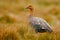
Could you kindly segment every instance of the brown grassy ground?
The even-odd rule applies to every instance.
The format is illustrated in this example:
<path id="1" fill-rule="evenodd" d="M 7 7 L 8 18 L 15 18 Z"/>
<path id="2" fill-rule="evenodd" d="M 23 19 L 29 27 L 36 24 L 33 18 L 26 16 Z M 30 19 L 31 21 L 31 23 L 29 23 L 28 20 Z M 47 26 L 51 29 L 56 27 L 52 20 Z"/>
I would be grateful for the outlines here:
<path id="1" fill-rule="evenodd" d="M 30 1 L 26 0 L 25 1 L 23 0 L 0 0 L 0 40 L 60 40 L 60 1 L 58 0 L 44 0 L 46 1 L 42 0 L 28 0 Z M 45 32 L 47 33 L 35 33 L 34 29 L 30 28 L 32 27 L 28 24 L 28 15 L 27 17 L 28 11 L 24 8 L 29 4 L 33 4 L 35 7 L 34 16 L 41 17 L 45 19 L 51 26 L 54 32 L 50 33 Z"/>

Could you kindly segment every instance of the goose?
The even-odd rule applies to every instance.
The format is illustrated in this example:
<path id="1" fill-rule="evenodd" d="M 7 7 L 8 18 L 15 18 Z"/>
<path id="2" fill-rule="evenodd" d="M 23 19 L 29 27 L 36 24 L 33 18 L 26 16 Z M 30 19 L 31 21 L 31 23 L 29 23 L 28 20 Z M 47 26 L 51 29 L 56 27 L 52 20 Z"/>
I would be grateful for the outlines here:
<path id="1" fill-rule="evenodd" d="M 34 12 L 34 6 L 33 5 L 29 5 L 25 8 L 29 10 L 28 20 L 33 29 L 35 29 L 35 31 L 41 33 L 45 32 L 49 32 L 49 33 L 53 32 L 52 28 L 51 27 L 48 23 L 47 21 L 42 18 L 38 17 L 35 17 L 33 16 Z"/>

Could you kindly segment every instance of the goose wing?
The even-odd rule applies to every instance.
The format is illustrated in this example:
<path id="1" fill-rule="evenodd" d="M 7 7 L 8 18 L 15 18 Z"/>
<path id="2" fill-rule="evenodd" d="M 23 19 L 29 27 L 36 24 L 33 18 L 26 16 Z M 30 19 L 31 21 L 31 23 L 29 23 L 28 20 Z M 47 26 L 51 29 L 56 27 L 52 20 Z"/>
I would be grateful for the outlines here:
<path id="1" fill-rule="evenodd" d="M 48 32 L 52 32 L 53 31 L 51 27 L 44 19 L 40 19 L 40 24 L 42 27 L 42 29 L 46 29 Z"/>

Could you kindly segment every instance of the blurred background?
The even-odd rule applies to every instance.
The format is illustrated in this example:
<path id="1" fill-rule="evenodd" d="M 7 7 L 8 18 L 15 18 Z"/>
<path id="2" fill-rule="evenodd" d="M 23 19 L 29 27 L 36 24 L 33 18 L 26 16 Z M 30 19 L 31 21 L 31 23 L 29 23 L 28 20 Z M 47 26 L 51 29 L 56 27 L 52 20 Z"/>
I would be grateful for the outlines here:
<path id="1" fill-rule="evenodd" d="M 34 16 L 36 16 L 41 17 L 45 19 L 52 25 L 58 25 L 59 27 L 60 23 L 60 0 L 0 0 L 0 21 L 4 22 L 11 21 L 12 22 L 16 20 L 16 21 L 25 21 L 22 19 L 26 19 L 27 14 L 26 16 L 27 13 L 25 12 L 27 12 L 25 8 L 30 4 L 31 4 L 35 7 Z M 8 16 L 10 18 L 7 19 L 6 17 Z M 5 17 L 5 18 L 3 17 L 4 15 Z M 18 19 L 19 20 L 17 20 L 17 19 Z"/>
<path id="2" fill-rule="evenodd" d="M 28 25 L 28 17 L 27 14 L 30 13 L 25 9 L 29 4 L 32 4 L 34 7 L 35 8 L 35 11 L 34 11 L 34 16 L 40 17 L 46 20 L 52 26 L 53 30 L 55 30 L 55 31 L 60 31 L 59 27 L 60 28 L 60 0 L 0 0 L 0 28 L 1 30 L 0 30 L 1 32 L 0 33 L 1 33 L 1 35 L 3 35 L 4 33 L 8 32 L 7 34 L 11 32 L 8 32 L 8 31 L 12 31 L 13 34 L 13 31 L 15 32 L 16 31 L 16 29 L 19 29 L 19 27 L 22 27 L 23 26 L 23 28 L 22 29 L 20 28 L 22 30 L 21 36 L 23 32 L 25 34 L 27 32 L 26 30 L 31 29 L 31 28 L 28 28 L 29 25 Z M 1 36 L 1 38 L 6 36 Z M 26 38 L 26 40 L 29 40 Z M 24 30 L 25 27 L 25 30 Z M 11 30 L 11 29 L 13 29 Z M 6 30 L 4 31 L 4 30 Z M 12 31 L 12 30 L 14 30 Z M 29 32 L 31 31 L 31 30 Z M 1 39 L 1 40 L 3 40 Z M 7 31 L 8 30 L 8 31 Z M 6 31 L 6 32 L 5 31 Z M 3 34 L 2 34 L 3 33 Z M 31 33 L 32 34 L 32 33 Z M 15 35 L 16 36 L 16 35 Z M 20 37 L 20 36 L 19 36 Z M 23 38 L 22 38 L 23 39 Z M 33 39 L 32 40 L 33 40 Z"/>

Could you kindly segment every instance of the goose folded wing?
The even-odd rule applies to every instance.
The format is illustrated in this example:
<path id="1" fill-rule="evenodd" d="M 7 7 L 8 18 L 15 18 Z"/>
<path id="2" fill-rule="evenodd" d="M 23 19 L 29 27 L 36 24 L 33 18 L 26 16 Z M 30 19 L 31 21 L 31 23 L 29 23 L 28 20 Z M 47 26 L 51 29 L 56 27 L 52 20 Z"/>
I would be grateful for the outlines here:
<path id="1" fill-rule="evenodd" d="M 42 29 L 46 29 L 48 32 L 52 32 L 53 31 L 50 25 L 43 19 L 41 19 L 40 22 L 42 24 L 40 24 L 42 27 Z"/>

